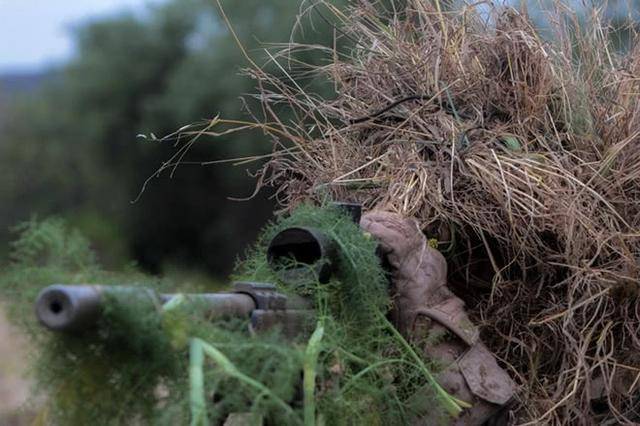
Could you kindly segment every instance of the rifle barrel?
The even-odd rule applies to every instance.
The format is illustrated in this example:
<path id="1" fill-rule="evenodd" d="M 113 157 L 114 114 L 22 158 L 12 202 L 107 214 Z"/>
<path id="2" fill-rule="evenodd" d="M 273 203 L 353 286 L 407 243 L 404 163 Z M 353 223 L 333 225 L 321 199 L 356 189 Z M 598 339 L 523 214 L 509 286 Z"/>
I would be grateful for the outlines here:
<path id="1" fill-rule="evenodd" d="M 99 319 L 104 307 L 104 293 L 132 291 L 139 295 L 148 294 L 150 298 L 155 298 L 160 304 L 164 304 L 177 295 L 171 294 L 157 294 L 151 289 L 119 286 L 81 285 L 52 285 L 42 290 L 36 300 L 35 305 L 36 315 L 43 326 L 53 331 L 70 332 L 78 332 L 92 327 Z M 195 303 L 201 303 L 206 309 L 208 314 L 214 316 L 250 317 L 251 313 L 256 307 L 256 302 L 249 294 L 237 293 L 220 293 L 186 294 L 186 299 Z"/>
<path id="2" fill-rule="evenodd" d="M 99 318 L 102 302 L 102 291 L 101 286 L 87 285 L 72 286 L 60 285 L 52 285 L 42 290 L 36 299 L 35 308 L 36 314 L 41 324 L 53 331 L 69 331 L 82 329 L 82 325 L 94 324 Z"/>

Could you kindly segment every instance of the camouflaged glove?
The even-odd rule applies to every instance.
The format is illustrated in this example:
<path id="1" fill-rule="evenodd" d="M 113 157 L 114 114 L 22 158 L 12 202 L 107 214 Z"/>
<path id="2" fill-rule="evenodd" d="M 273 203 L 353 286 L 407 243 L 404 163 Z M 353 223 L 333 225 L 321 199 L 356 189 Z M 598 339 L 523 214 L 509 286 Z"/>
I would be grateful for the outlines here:
<path id="1" fill-rule="evenodd" d="M 394 213 L 374 210 L 364 215 L 359 225 L 379 241 L 381 253 L 388 263 L 391 273 L 393 304 L 391 319 L 400 332 L 424 353 L 425 357 L 444 367 L 437 376 L 439 383 L 452 395 L 471 404 L 471 408 L 465 409 L 460 417 L 451 421 L 452 425 L 481 425 L 488 422 L 496 423 L 497 416 L 511 399 L 515 391 L 515 384 L 504 370 L 499 367 L 492 353 L 480 342 L 478 330 L 469 319 L 464 308 L 464 302 L 447 288 L 447 263 L 440 252 L 429 246 L 416 221 Z M 429 416 L 429 406 L 420 407 L 420 401 L 429 401 L 420 391 L 414 398 L 417 408 L 413 424 L 422 425 L 434 424 L 435 420 Z"/>

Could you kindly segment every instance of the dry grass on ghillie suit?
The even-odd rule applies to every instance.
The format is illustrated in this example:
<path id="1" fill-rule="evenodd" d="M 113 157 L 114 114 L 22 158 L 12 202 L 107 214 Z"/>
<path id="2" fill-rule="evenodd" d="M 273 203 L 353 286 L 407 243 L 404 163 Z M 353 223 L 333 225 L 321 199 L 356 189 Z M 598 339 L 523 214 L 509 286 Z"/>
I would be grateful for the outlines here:
<path id="1" fill-rule="evenodd" d="M 366 208 L 386 208 L 418 219 L 428 236 L 439 238 L 441 250 L 449 256 L 451 286 L 465 299 L 490 346 L 520 386 L 517 416 L 521 421 L 554 424 L 639 421 L 640 309 L 638 294 L 640 247 L 640 109 L 637 99 L 640 84 L 640 53 L 635 47 L 621 55 L 611 49 L 608 26 L 595 11 L 581 27 L 569 8 L 556 3 L 543 40 L 526 15 L 509 8 L 490 8 L 486 5 L 447 8 L 437 1 L 410 0 L 382 2 L 360 2 L 343 10 L 321 1 L 310 15 L 336 23 L 336 46 L 305 46 L 292 43 L 270 57 L 278 75 L 253 67 L 246 71 L 257 83 L 262 108 L 255 124 L 272 137 L 275 151 L 259 175 L 259 186 L 273 186 L 281 206 L 289 209 L 307 200 L 325 198 L 362 202 Z M 295 51 L 311 49 L 327 58 L 324 65 L 310 69 L 295 61 Z M 311 78 L 331 82 L 335 94 L 326 98 L 305 89 Z M 224 121 L 213 121 L 203 132 L 212 134 L 214 125 Z"/>

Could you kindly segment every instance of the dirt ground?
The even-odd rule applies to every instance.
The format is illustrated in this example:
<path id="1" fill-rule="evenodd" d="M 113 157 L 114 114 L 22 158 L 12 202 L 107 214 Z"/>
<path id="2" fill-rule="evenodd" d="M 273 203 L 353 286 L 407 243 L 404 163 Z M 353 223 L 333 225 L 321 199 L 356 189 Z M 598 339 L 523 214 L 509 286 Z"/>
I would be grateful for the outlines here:
<path id="1" fill-rule="evenodd" d="M 24 377 L 27 362 L 26 360 L 27 352 L 25 339 L 16 332 L 8 323 L 1 308 L 0 311 L 0 425 L 7 426 L 14 426 L 27 424 L 26 415 L 19 412 L 28 395 L 29 383 Z"/>

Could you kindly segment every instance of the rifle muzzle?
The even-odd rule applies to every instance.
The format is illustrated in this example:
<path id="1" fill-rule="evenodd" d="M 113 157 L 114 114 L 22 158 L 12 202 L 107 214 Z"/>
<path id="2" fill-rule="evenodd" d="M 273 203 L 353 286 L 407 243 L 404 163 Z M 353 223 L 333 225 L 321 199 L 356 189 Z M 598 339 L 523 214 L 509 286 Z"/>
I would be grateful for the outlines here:
<path id="1" fill-rule="evenodd" d="M 37 317 L 41 324 L 50 329 L 56 331 L 71 331 L 82 328 L 85 325 L 95 323 L 100 314 L 101 306 L 101 291 L 100 286 L 83 285 L 79 286 L 53 285 L 42 290 L 36 299 L 35 308 Z"/>

